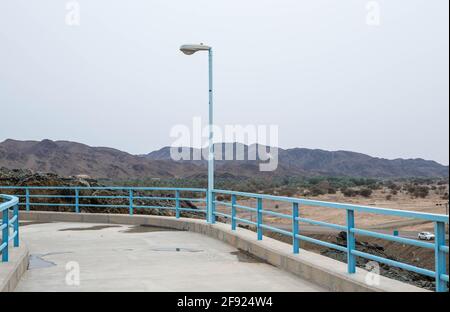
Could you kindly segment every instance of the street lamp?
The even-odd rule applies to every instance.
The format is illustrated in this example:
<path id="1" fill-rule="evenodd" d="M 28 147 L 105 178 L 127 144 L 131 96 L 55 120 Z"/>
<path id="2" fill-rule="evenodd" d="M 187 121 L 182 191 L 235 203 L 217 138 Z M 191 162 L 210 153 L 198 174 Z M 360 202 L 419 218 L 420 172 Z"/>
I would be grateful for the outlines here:
<path id="1" fill-rule="evenodd" d="M 191 55 L 197 52 L 208 51 L 209 61 L 209 132 L 208 155 L 208 175 L 207 198 L 207 221 L 210 223 L 215 223 L 215 218 L 213 209 L 214 205 L 213 201 L 214 201 L 213 191 L 214 187 L 214 155 L 213 132 L 213 54 L 212 47 L 207 46 L 202 44 L 199 45 L 195 44 L 182 45 L 180 49 L 185 55 Z"/>

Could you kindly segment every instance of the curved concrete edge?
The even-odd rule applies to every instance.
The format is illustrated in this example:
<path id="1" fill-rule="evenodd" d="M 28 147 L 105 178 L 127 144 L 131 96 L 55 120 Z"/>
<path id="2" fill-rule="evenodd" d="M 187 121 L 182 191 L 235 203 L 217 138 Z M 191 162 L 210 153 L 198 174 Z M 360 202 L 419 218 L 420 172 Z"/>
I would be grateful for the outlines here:
<path id="1" fill-rule="evenodd" d="M 207 223 L 203 220 L 183 218 L 177 219 L 173 217 L 142 215 L 105 214 L 83 213 L 78 214 L 62 212 L 20 211 L 20 220 L 26 220 L 44 222 L 74 222 L 97 223 L 132 225 L 148 225 L 195 232 L 223 241 L 238 249 L 246 251 L 274 266 L 298 276 L 315 284 L 335 292 L 428 292 L 426 290 L 395 280 L 380 276 L 375 276 L 371 273 L 362 269 L 358 268 L 356 274 L 347 274 L 347 264 L 302 249 L 298 255 L 293 254 L 291 245 L 266 237 L 261 241 L 256 240 L 256 233 L 242 228 L 232 231 L 229 224 L 217 223 L 213 225 Z"/>
<path id="2" fill-rule="evenodd" d="M 9 247 L 9 262 L 0 262 L 0 292 L 10 292 L 14 291 L 20 280 L 22 276 L 26 271 L 28 267 L 29 261 L 29 251 L 27 247 L 22 240 L 21 242 L 20 240 L 19 247 Z"/>

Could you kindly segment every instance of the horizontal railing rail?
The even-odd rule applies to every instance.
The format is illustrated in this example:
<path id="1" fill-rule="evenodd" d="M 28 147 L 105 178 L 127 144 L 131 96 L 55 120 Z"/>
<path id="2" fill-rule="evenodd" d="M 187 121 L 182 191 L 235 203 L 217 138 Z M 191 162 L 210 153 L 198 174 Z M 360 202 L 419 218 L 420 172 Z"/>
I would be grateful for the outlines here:
<path id="1" fill-rule="evenodd" d="M 242 192 L 238 192 L 225 190 L 215 190 L 215 192 L 224 195 L 233 195 L 250 198 L 269 200 L 275 201 L 295 203 L 307 206 L 312 206 L 330 208 L 349 210 L 360 212 L 370 213 L 410 218 L 448 223 L 449 218 L 445 215 L 418 212 L 414 211 L 410 211 L 390 209 L 359 205 L 321 201 L 287 197 L 262 194 L 258 194 Z"/>
<path id="2" fill-rule="evenodd" d="M 183 207 L 183 202 L 202 203 L 206 206 L 206 189 L 196 188 L 182 188 L 142 187 L 128 187 L 112 186 L 108 187 L 58 186 L 27 186 L 23 187 L 13 186 L 0 186 L 0 191 L 13 191 L 15 196 L 20 199 L 19 206 L 24 207 L 26 211 L 43 207 L 52 208 L 70 208 L 74 212 L 78 213 L 89 208 L 96 209 L 100 208 L 115 209 L 127 209 L 130 215 L 134 214 L 136 210 L 156 209 L 163 210 L 174 211 L 176 217 L 180 218 L 182 212 L 199 213 L 206 214 L 206 208 L 202 209 L 192 207 Z M 102 191 L 107 191 L 110 193 L 105 195 Z M 159 194 L 162 192 L 170 194 Z M 155 191 L 158 195 L 154 196 Z"/>
<path id="3" fill-rule="evenodd" d="M 45 207 L 53 209 L 61 208 L 78 213 L 96 211 L 101 208 L 112 209 L 126 209 L 131 216 L 138 210 L 164 210 L 173 211 L 176 218 L 180 218 L 182 212 L 199 213 L 211 222 L 215 223 L 217 216 L 230 221 L 232 230 L 236 230 L 239 223 L 256 227 L 257 240 L 262 240 L 265 231 L 273 232 L 292 238 L 293 254 L 300 253 L 301 241 L 340 251 L 347 255 L 348 274 L 356 273 L 356 258 L 359 257 L 418 273 L 436 279 L 436 291 L 448 291 L 448 277 L 446 260 L 449 250 L 447 245 L 445 229 L 450 217 L 445 215 L 390 209 L 296 198 L 222 190 L 214 190 L 211 199 L 208 198 L 206 189 L 198 188 L 130 187 L 113 186 L 109 187 L 57 186 L 32 186 L 28 187 L 0 186 L 0 192 L 13 192 L 17 202 L 10 196 L 1 197 L 13 200 L 8 209 L 19 206 L 25 210 L 38 210 Z M 355 226 L 355 214 L 365 213 L 434 222 L 435 226 L 435 242 L 433 243 L 367 230 Z M 378 239 L 434 250 L 435 256 L 435 270 L 433 271 L 406 263 L 373 255 L 357 250 L 355 235 L 372 237 Z M 302 217 L 300 213 L 304 206 L 345 210 L 345 225 L 326 222 Z M 340 245 L 304 235 L 301 224 L 308 224 L 346 232 L 346 245 Z M 291 208 L 285 213 L 266 208 L 267 201 L 289 203 Z M 263 222 L 266 216 L 289 220 L 288 228 L 280 228 L 271 223 Z M 207 206 L 209 199 L 212 203 L 210 214 L 215 218 L 208 218 Z M 13 234 L 18 243 L 18 217 L 12 221 L 17 225 L 17 234 Z M 240 215 L 241 211 L 246 212 L 250 219 Z M 216 211 L 216 206 L 223 206 L 225 210 Z M 245 205 L 241 200 L 248 200 Z"/>
<path id="4" fill-rule="evenodd" d="M 18 206 L 19 202 L 19 198 L 15 196 L 5 195 L 0 195 L 0 211 L 1 215 L 0 230 L 2 237 L 0 244 L 0 251 L 2 258 L 2 262 L 9 262 L 9 252 L 10 242 L 13 241 L 13 247 L 19 247 L 19 211 Z"/>
<path id="5" fill-rule="evenodd" d="M 445 215 L 372 207 L 360 205 L 337 203 L 262 194 L 257 194 L 224 190 L 213 190 L 213 215 L 229 219 L 233 230 L 235 230 L 238 223 L 256 226 L 257 240 L 262 240 L 264 231 L 274 232 L 292 238 L 293 253 L 298 254 L 300 250 L 300 242 L 306 242 L 347 253 L 348 274 L 356 273 L 356 257 L 359 257 L 396 267 L 436 279 L 436 290 L 440 292 L 448 291 L 448 277 L 446 260 L 449 250 L 446 241 L 445 229 L 449 222 L 449 216 Z M 413 219 L 433 222 L 435 226 L 435 242 L 433 243 L 361 229 L 355 226 L 355 213 L 365 213 Z M 435 271 L 429 270 L 405 263 L 359 251 L 356 247 L 356 235 L 365 236 L 433 250 L 435 251 Z M 300 208 L 305 206 L 312 207 L 318 207 L 344 210 L 346 214 L 345 226 L 321 221 L 304 218 L 300 217 Z M 346 233 L 346 247 L 303 235 L 302 236 L 300 222 L 312 225 L 326 227 Z M 289 230 L 279 228 L 270 224 L 263 224 L 264 216 L 271 216 L 291 220 L 291 226 Z M 290 214 L 273 211 L 265 208 L 264 201 L 291 203 Z M 256 221 L 246 219 L 238 216 L 239 209 L 256 215 Z M 254 203 L 254 207 L 238 204 L 238 200 L 250 200 Z M 217 206 L 222 206 L 231 211 L 230 213 L 216 212 Z M 228 202 L 223 198 L 228 197 Z M 215 199 L 220 196 L 220 200 Z"/>

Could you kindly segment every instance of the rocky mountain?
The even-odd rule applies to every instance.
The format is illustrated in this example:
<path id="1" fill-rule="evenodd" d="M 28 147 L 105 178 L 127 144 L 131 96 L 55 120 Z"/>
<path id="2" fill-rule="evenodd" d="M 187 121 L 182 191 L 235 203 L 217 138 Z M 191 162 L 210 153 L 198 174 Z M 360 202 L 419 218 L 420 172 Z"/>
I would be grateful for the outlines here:
<path id="1" fill-rule="evenodd" d="M 145 155 L 134 155 L 115 149 L 103 147 L 93 147 L 78 143 L 65 141 L 28 141 L 6 140 L 0 144 L 0 167 L 12 169 L 29 169 L 35 172 L 48 172 L 66 176 L 84 175 L 100 179 L 124 180 L 150 178 L 175 178 L 198 177 L 206 176 L 206 161 L 202 159 L 173 161 L 171 157 L 170 148 L 166 147 Z M 215 146 L 217 155 L 225 159 L 226 151 L 233 151 L 227 155 L 239 160 L 232 161 L 220 160 L 216 162 L 216 171 L 219 176 L 233 177 L 264 177 L 304 175 L 308 176 L 319 175 L 346 176 L 381 178 L 408 177 L 449 177 L 449 168 L 436 162 L 420 159 L 399 159 L 391 160 L 373 157 L 355 152 L 339 151 L 334 152 L 299 148 L 291 149 L 278 149 L 278 166 L 275 171 L 263 172 L 259 171 L 260 157 L 255 160 L 251 157 L 258 148 L 268 148 L 255 145 L 249 145 L 235 144 L 219 144 Z M 192 148 L 187 151 L 190 156 L 201 155 L 201 151 Z"/>
<path id="2" fill-rule="evenodd" d="M 44 140 L 40 142 L 34 141 L 25 141 L 7 140 L 0 144 L 0 167 L 12 169 L 28 169 L 38 172 L 47 172 L 54 173 L 64 176 L 85 175 L 101 179 L 137 179 L 150 177 L 161 178 L 166 178 L 175 177 L 178 175 L 183 176 L 194 170 L 195 165 L 175 163 L 169 160 L 160 160 L 152 161 L 111 148 L 99 147 L 92 147 L 79 143 L 64 141 L 56 141 Z"/>
<path id="3" fill-rule="evenodd" d="M 316 149 L 297 148 L 291 149 L 285 149 L 277 148 L 279 167 L 274 173 L 280 175 L 287 175 L 291 174 L 304 175 L 319 175 L 365 177 L 380 178 L 417 177 L 442 177 L 444 178 L 449 176 L 449 167 L 440 164 L 434 161 L 419 159 L 397 159 L 391 160 L 373 157 L 359 153 L 347 151 L 328 151 Z M 248 160 L 250 155 L 255 155 L 255 150 L 258 150 L 258 145 L 252 145 L 248 146 L 234 143 L 235 144 L 219 144 L 215 145 L 216 153 L 216 158 L 225 159 L 225 149 L 234 150 L 233 157 L 240 156 L 241 161 L 217 161 L 218 168 L 230 173 L 236 171 L 240 172 L 248 170 L 252 172 L 258 169 L 259 158 L 255 161 Z M 170 151 L 170 147 L 165 147 L 159 150 L 150 153 L 144 157 L 153 160 L 166 160 L 171 159 Z M 202 151 L 190 148 L 189 153 L 190 156 L 202 154 Z M 207 155 L 207 151 L 203 149 L 203 155 Z M 206 157 L 203 157 L 203 162 L 205 162 Z"/>

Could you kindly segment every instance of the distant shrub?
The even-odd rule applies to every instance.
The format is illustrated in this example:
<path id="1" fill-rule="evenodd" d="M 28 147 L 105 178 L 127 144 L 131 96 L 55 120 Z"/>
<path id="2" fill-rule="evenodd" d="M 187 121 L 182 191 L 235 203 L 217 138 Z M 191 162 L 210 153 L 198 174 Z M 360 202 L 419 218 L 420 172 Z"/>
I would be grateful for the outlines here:
<path id="1" fill-rule="evenodd" d="M 397 184 L 391 181 L 390 181 L 386 183 L 386 187 L 391 190 L 391 194 L 397 194 L 400 189 L 401 191 L 401 186 L 400 186 Z"/>
<path id="2" fill-rule="evenodd" d="M 407 192 L 414 197 L 419 198 L 426 198 L 429 194 L 430 189 L 428 186 L 424 186 L 415 184 L 411 185 L 410 184 L 407 188 Z"/>
<path id="3" fill-rule="evenodd" d="M 416 188 L 416 190 L 414 194 L 416 197 L 425 198 L 429 195 L 429 188 L 425 186 L 421 186 L 421 187 Z"/>
<path id="4" fill-rule="evenodd" d="M 291 197 L 295 195 L 297 191 L 297 189 L 293 188 L 285 188 L 281 190 L 280 189 L 279 193 L 282 197 L 283 196 Z"/>
<path id="5" fill-rule="evenodd" d="M 390 201 L 391 199 L 392 201 L 392 195 L 390 194 L 386 196 L 386 200 Z"/>
<path id="6" fill-rule="evenodd" d="M 354 197 L 359 195 L 367 198 L 371 196 L 373 192 L 373 190 L 367 187 L 365 188 L 360 189 L 362 190 L 357 190 L 349 188 L 347 188 L 341 189 L 342 194 L 346 197 Z"/>
<path id="7" fill-rule="evenodd" d="M 368 188 L 365 188 L 361 189 L 358 193 L 362 196 L 368 198 L 371 196 L 373 191 L 371 190 L 373 189 Z"/>
<path id="8" fill-rule="evenodd" d="M 439 185 L 436 190 L 435 189 L 436 194 L 441 195 L 445 195 L 447 192 L 447 185 Z"/>
<path id="9" fill-rule="evenodd" d="M 313 186 L 315 187 L 312 187 L 309 193 L 312 196 L 316 196 L 323 195 L 327 192 L 321 188 L 317 186 Z"/>
<path id="10" fill-rule="evenodd" d="M 342 192 L 344 196 L 349 197 L 353 197 L 357 195 L 358 194 L 357 191 L 353 190 L 354 189 L 346 188 L 348 189 L 344 189 L 340 191 Z"/>
<path id="11" fill-rule="evenodd" d="M 378 190 L 382 188 L 382 184 L 380 183 L 373 183 L 375 184 L 370 184 L 366 187 L 372 190 Z"/>

